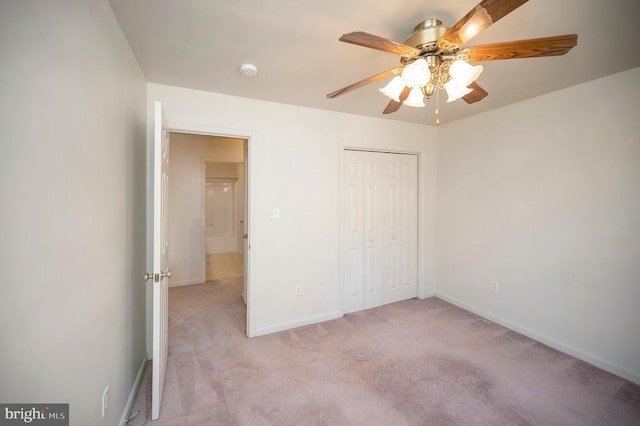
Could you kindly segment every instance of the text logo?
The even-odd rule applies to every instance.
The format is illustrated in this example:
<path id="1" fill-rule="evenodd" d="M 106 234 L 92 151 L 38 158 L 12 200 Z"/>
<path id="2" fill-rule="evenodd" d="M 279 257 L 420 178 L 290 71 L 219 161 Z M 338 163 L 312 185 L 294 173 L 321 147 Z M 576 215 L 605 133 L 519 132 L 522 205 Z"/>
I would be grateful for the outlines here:
<path id="1" fill-rule="evenodd" d="M 0 426 L 21 425 L 54 426 L 69 426 L 69 404 L 29 404 L 31 403 L 15 404 L 0 404 Z"/>

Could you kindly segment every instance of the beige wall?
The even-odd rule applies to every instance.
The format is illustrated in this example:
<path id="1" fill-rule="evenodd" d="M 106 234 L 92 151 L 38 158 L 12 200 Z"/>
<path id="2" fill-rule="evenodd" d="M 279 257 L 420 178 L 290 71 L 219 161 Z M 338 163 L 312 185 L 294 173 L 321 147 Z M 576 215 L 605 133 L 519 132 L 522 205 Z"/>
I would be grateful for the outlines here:
<path id="1" fill-rule="evenodd" d="M 225 178 L 238 179 L 238 163 L 209 162 L 207 161 L 206 168 L 206 178 Z"/>
<path id="2" fill-rule="evenodd" d="M 632 70 L 563 90 L 442 126 L 438 129 L 437 295 L 504 323 L 531 336 L 640 383 L 640 206 L 640 67 Z M 499 292 L 491 292 L 491 280 L 499 281 Z"/>
<path id="3" fill-rule="evenodd" d="M 107 0 L 63 0 L 55 1 L 4 1 L 0 13 L 0 68 L 2 132 L 0 162 L 1 235 L 0 246 L 2 273 L 0 288 L 0 398 L 1 402 L 44 403 L 70 403 L 71 425 L 118 425 L 135 379 L 145 357 L 145 285 L 141 278 L 145 271 L 145 177 L 146 127 L 145 81 Z M 107 384 L 110 388 L 106 418 L 101 417 L 102 394 Z"/>

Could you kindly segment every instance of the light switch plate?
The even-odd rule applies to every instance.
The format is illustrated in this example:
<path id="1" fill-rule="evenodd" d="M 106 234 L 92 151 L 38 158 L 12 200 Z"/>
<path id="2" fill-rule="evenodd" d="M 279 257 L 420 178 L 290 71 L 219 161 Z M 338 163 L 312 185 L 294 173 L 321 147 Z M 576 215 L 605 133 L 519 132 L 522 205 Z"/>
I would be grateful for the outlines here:
<path id="1" fill-rule="evenodd" d="M 269 217 L 272 219 L 279 219 L 280 217 L 280 212 L 279 208 L 270 208 L 269 211 Z"/>

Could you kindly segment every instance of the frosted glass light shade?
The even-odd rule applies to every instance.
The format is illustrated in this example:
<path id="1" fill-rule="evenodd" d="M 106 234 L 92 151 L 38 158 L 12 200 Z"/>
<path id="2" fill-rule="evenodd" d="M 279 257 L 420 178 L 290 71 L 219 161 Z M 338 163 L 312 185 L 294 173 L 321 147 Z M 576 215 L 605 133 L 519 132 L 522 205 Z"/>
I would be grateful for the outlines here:
<path id="1" fill-rule="evenodd" d="M 452 79 L 459 81 L 461 86 L 467 86 L 476 80 L 482 72 L 483 68 L 481 65 L 477 66 L 473 66 L 464 61 L 460 60 L 455 60 L 451 65 L 449 69 L 449 73 Z"/>
<path id="2" fill-rule="evenodd" d="M 449 103 L 461 98 L 473 90 L 467 87 L 466 87 L 455 79 L 452 79 L 444 85 L 447 92 L 448 96 L 447 102 Z"/>
<path id="3" fill-rule="evenodd" d="M 405 66 L 401 74 L 402 78 L 404 81 L 405 85 L 413 89 L 425 86 L 431 80 L 431 73 L 427 61 L 421 58 Z"/>
<path id="4" fill-rule="evenodd" d="M 420 87 L 416 88 L 413 88 L 410 92 L 407 98 L 403 103 L 408 106 L 413 107 L 424 107 L 425 105 L 424 100 L 424 96 L 422 91 Z"/>
<path id="5" fill-rule="evenodd" d="M 400 76 L 396 76 L 384 87 L 379 89 L 380 92 L 394 101 L 399 102 L 399 97 L 403 90 L 404 90 L 405 84 L 403 80 Z"/>

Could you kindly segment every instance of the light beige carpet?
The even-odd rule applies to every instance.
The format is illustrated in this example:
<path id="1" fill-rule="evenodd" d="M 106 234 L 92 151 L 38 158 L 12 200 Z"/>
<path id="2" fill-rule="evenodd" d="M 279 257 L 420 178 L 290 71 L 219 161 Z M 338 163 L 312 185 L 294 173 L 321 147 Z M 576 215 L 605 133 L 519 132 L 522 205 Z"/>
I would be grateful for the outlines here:
<path id="1" fill-rule="evenodd" d="M 201 285 L 171 288 L 169 309 L 175 317 L 169 335 L 169 354 L 161 416 L 156 422 L 150 422 L 150 367 L 131 412 L 141 411 L 128 425 L 544 425 L 640 425 L 640 387 L 606 372 L 435 298 L 405 301 L 349 315 L 336 320 L 252 339 L 245 338 L 245 308 L 240 298 L 242 279 L 230 279 Z M 175 311 L 186 307 L 188 312 L 181 315 Z"/>

